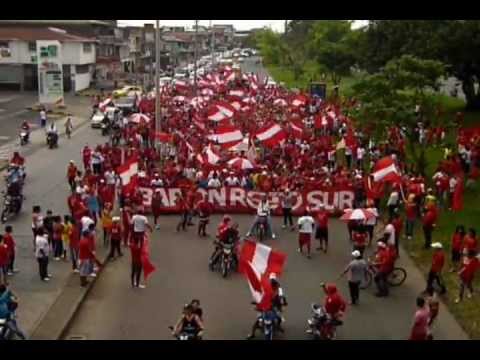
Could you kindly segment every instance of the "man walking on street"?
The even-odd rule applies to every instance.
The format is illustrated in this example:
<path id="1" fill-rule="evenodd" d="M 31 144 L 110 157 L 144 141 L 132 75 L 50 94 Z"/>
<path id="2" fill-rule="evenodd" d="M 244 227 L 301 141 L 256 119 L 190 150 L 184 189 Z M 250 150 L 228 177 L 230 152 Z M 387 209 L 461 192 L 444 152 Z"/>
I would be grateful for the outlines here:
<path id="1" fill-rule="evenodd" d="M 39 228 L 37 231 L 35 251 L 35 255 L 39 264 L 39 274 L 42 281 L 49 281 L 51 276 L 48 273 L 48 267 L 50 246 L 43 228 Z"/>
<path id="2" fill-rule="evenodd" d="M 341 275 L 341 277 L 348 273 L 348 283 L 350 292 L 351 300 L 350 304 L 353 305 L 358 304 L 359 300 L 359 289 L 362 281 L 366 281 L 368 266 L 366 262 L 362 257 L 360 251 L 356 250 L 352 252 L 353 261 L 350 262 Z"/>
<path id="3" fill-rule="evenodd" d="M 443 269 L 445 262 L 445 256 L 442 244 L 438 242 L 432 243 L 432 247 L 434 250 L 430 272 L 429 272 L 427 281 L 426 292 L 431 296 L 433 296 L 434 290 L 434 282 L 436 282 L 440 288 L 440 294 L 443 294 L 447 291 L 441 279 L 441 273 Z"/>

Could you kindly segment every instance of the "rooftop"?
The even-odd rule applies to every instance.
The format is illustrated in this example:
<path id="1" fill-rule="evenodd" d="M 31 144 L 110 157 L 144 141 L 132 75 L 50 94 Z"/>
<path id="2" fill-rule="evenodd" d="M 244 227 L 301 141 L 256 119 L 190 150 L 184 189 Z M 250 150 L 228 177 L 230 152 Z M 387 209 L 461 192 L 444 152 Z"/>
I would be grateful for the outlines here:
<path id="1" fill-rule="evenodd" d="M 66 31 L 62 29 L 50 27 L 40 28 L 18 27 L 0 27 L 0 40 L 7 41 L 25 41 L 48 40 L 56 40 L 62 42 L 95 42 L 96 40 L 92 38 L 88 38 L 70 34 Z"/>

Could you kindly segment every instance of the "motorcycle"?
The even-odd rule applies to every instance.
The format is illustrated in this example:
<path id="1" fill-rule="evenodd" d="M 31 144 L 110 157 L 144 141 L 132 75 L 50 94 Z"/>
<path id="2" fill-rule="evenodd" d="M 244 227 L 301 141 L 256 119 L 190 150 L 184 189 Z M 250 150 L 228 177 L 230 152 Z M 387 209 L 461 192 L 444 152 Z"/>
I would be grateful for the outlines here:
<path id="1" fill-rule="evenodd" d="M 262 330 L 264 334 L 265 338 L 265 340 L 273 340 L 274 335 L 276 330 L 276 320 L 277 316 L 273 310 L 269 310 L 271 311 L 266 311 L 261 313 L 258 319 L 258 325 Z"/>
<path id="2" fill-rule="evenodd" d="M 19 134 L 20 144 L 22 146 L 26 145 L 29 141 L 29 133 L 25 130 L 21 130 Z"/>
<path id="3" fill-rule="evenodd" d="M 12 334 L 10 330 L 7 325 L 7 319 L 2 318 L 1 320 L 0 318 L 0 340 L 9 340 L 12 338 Z"/>
<path id="4" fill-rule="evenodd" d="M 6 223 L 12 214 L 13 215 L 17 215 L 20 213 L 24 199 L 22 195 L 17 196 L 13 196 L 8 194 L 4 192 L 1 192 L 4 194 L 4 198 L 3 209 L 1 215 L 1 219 L 0 219 L 2 223 Z"/>
<path id="5" fill-rule="evenodd" d="M 57 149 L 58 145 L 58 134 L 50 132 L 50 133 L 47 134 L 47 144 L 49 147 L 49 149 L 53 149 L 55 146 Z"/>
<path id="6" fill-rule="evenodd" d="M 194 329 L 187 328 L 178 334 L 172 334 L 177 340 L 186 341 L 201 340 L 201 337 L 198 336 L 196 330 Z M 174 327 L 172 326 L 167 327 L 173 332 L 174 331 Z"/>
<path id="7" fill-rule="evenodd" d="M 305 333 L 312 335 L 315 340 L 334 340 L 336 337 L 336 327 L 343 324 L 337 320 L 332 318 L 325 310 L 323 307 L 316 304 L 312 304 L 311 309 L 313 316 L 307 320 L 308 328 Z"/>
<path id="8" fill-rule="evenodd" d="M 231 243 L 222 243 L 222 252 L 220 260 L 220 265 L 222 276 L 225 278 L 232 269 L 236 267 L 236 262 L 234 256 L 234 249 L 235 245 Z"/>

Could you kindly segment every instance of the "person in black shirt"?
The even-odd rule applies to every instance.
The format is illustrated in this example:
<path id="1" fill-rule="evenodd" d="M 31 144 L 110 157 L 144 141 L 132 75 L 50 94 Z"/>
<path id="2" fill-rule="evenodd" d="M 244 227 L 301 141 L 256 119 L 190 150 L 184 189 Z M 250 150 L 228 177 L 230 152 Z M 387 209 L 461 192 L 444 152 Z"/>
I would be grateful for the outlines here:
<path id="1" fill-rule="evenodd" d="M 43 222 L 44 228 L 46 231 L 48 235 L 48 241 L 50 246 L 53 240 L 53 228 L 54 218 L 53 214 L 51 210 L 47 210 L 46 217 L 45 217 Z"/>

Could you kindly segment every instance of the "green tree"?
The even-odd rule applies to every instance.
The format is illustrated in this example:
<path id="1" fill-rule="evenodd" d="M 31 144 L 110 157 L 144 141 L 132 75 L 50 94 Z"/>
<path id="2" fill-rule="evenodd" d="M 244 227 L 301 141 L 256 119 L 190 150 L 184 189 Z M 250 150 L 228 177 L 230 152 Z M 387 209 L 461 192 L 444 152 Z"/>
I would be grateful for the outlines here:
<path id="1" fill-rule="evenodd" d="M 397 59 L 389 61 L 379 72 L 366 76 L 353 86 L 354 94 L 360 101 L 361 105 L 354 115 L 366 126 L 374 129 L 374 137 L 378 139 L 384 137 L 388 128 L 395 125 L 403 125 L 407 130 L 407 145 L 418 172 L 423 173 L 425 166 L 425 147 L 417 143 L 414 130 L 416 125 L 417 119 L 414 113 L 415 105 L 421 105 L 425 118 L 434 120 L 435 98 L 431 92 L 439 86 L 439 79 L 446 73 L 445 65 L 438 61 L 420 59 L 409 55 L 405 55 Z"/>
<path id="2" fill-rule="evenodd" d="M 319 20 L 314 23 L 309 32 L 309 37 L 306 42 L 307 52 L 312 57 L 327 70 L 331 77 L 332 82 L 337 85 L 341 82 L 342 77 L 349 75 L 352 67 L 356 64 L 357 60 L 356 51 L 356 44 L 359 35 L 357 31 L 352 30 L 352 21 L 342 20 Z"/>
<path id="3" fill-rule="evenodd" d="M 474 110 L 480 110 L 480 20 L 371 20 L 365 31 L 362 31 L 359 39 L 358 46 L 362 67 L 371 73 L 377 71 L 389 61 L 405 54 L 413 55 L 420 58 L 437 60 L 446 64 L 447 73 L 457 78 L 462 82 L 462 86 L 467 102 L 467 109 Z"/>

